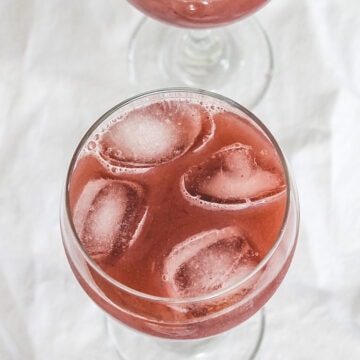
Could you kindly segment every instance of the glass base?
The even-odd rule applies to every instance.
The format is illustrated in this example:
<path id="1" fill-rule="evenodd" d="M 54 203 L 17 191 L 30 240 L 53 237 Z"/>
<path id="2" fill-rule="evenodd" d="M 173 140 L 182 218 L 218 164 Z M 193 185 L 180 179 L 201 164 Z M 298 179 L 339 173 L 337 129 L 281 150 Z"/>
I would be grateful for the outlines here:
<path id="1" fill-rule="evenodd" d="M 263 338 L 265 327 L 265 311 L 262 309 L 245 322 L 234 328 L 224 333 L 213 337 L 197 340 L 170 340 L 157 338 L 140 333 L 126 327 L 110 317 L 107 318 L 107 327 L 111 341 L 115 348 L 120 360 L 135 360 L 139 359 L 150 360 L 181 360 L 188 359 L 217 360 L 221 359 L 232 360 L 247 360 L 254 359 L 260 347 Z"/>
<path id="2" fill-rule="evenodd" d="M 213 91 L 231 98 L 248 108 L 252 108 L 261 100 L 269 85 L 273 68 L 273 58 L 270 43 L 265 32 L 258 22 L 251 18 L 240 21 L 229 26 L 205 30 L 192 30 L 179 28 L 167 25 L 145 17 L 137 27 L 130 41 L 128 58 L 130 81 L 135 93 L 172 86 L 188 86 Z"/>

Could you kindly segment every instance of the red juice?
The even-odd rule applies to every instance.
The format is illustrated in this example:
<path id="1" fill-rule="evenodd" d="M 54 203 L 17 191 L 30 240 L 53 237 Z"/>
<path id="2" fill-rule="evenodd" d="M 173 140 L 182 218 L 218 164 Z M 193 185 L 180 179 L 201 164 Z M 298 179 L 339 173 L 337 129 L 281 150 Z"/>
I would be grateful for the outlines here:
<path id="1" fill-rule="evenodd" d="M 80 283 L 92 298 L 111 315 L 130 326 L 147 333 L 168 338 L 201 338 L 221 332 L 245 320 L 261 307 L 277 288 L 288 267 L 294 249 L 295 212 L 289 208 L 288 181 L 283 160 L 278 149 L 260 125 L 252 120 L 249 114 L 219 100 L 201 94 L 174 93 L 156 94 L 125 105 L 109 113 L 94 126 L 79 148 L 69 175 L 69 205 L 73 226 L 78 238 L 73 244 L 64 237 L 64 243 L 70 263 Z M 288 238 L 274 250 L 281 233 Z M 286 215 L 290 223 L 288 231 L 283 229 Z"/>
<path id="2" fill-rule="evenodd" d="M 268 0 L 180 0 L 129 0 L 129 2 L 141 11 L 149 16 L 164 22 L 181 27 L 194 28 L 206 28 L 228 24 L 238 20 L 254 12 L 266 4 Z"/>

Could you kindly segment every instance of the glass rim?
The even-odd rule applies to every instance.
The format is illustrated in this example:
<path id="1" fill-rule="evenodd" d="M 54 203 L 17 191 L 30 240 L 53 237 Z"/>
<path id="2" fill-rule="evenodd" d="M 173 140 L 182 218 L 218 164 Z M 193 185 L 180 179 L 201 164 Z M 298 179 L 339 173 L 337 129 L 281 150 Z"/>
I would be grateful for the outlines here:
<path id="1" fill-rule="evenodd" d="M 281 149 L 276 140 L 268 128 L 259 118 L 246 108 L 235 101 L 225 96 L 206 90 L 187 87 L 169 87 L 143 92 L 128 98 L 114 106 L 97 119 L 85 133 L 76 147 L 71 159 L 67 172 L 65 186 L 65 195 L 61 201 L 65 203 L 66 217 L 69 222 L 72 234 L 76 240 L 76 244 L 84 257 L 86 262 L 102 277 L 107 281 L 121 290 L 137 297 L 156 302 L 174 304 L 195 303 L 220 297 L 236 289 L 256 275 L 269 261 L 282 241 L 283 236 L 287 222 L 288 222 L 292 187 L 294 186 L 289 175 L 289 171 L 286 159 Z M 168 297 L 149 294 L 132 288 L 118 281 L 105 272 L 91 257 L 84 248 L 75 228 L 71 213 L 70 204 L 69 193 L 71 177 L 75 167 L 79 155 L 87 141 L 97 127 L 116 111 L 133 102 L 152 95 L 165 94 L 168 93 L 198 94 L 219 100 L 241 111 L 259 126 L 273 146 L 280 160 L 284 173 L 286 184 L 286 203 L 285 212 L 281 227 L 278 233 L 276 240 L 263 258 L 250 273 L 228 286 L 212 292 L 194 297 Z"/>

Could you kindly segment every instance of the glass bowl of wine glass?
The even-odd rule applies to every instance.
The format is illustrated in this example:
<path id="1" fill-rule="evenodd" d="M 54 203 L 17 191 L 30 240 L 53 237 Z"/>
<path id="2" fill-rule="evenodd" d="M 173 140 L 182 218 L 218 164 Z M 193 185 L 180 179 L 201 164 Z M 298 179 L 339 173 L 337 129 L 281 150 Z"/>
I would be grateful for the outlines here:
<path id="1" fill-rule="evenodd" d="M 287 271 L 294 253 L 299 229 L 299 207 L 295 185 L 283 154 L 272 134 L 258 118 L 236 102 L 215 93 L 189 88 L 166 88 L 137 95 L 119 104 L 100 117 L 82 138 L 70 162 L 61 207 L 61 226 L 64 248 L 73 273 L 90 298 L 104 310 L 107 319 L 109 335 L 121 359 L 215 359 L 251 359 L 256 353 L 264 333 L 264 318 L 263 307 L 279 286 Z"/>
<path id="2" fill-rule="evenodd" d="M 138 25 L 131 38 L 129 47 L 128 58 L 130 80 L 136 92 L 160 87 L 177 86 L 188 86 L 210 90 L 235 99 L 248 108 L 252 108 L 261 100 L 269 85 L 273 67 L 273 57 L 270 42 L 265 31 L 252 15 L 266 4 L 269 0 L 129 0 L 129 2 L 146 16 Z"/>

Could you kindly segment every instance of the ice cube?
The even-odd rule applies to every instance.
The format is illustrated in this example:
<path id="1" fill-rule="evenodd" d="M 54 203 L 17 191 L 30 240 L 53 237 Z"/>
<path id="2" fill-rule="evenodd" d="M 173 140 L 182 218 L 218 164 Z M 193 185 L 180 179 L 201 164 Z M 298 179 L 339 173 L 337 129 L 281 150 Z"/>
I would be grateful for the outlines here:
<path id="1" fill-rule="evenodd" d="M 234 227 L 228 227 L 218 230 L 205 231 L 187 239 L 174 247 L 165 262 L 164 269 L 164 275 L 170 296 L 179 297 L 194 297 L 210 293 L 225 287 L 245 277 L 255 268 L 259 261 L 257 252 L 249 243 L 247 236 L 238 229 Z"/>
<path id="2" fill-rule="evenodd" d="M 237 143 L 222 149 L 217 152 L 210 158 L 204 162 L 189 169 L 182 179 L 182 187 L 184 195 L 193 202 L 201 206 L 229 209 L 238 209 L 249 206 L 249 205 L 266 201 L 275 196 L 279 195 L 285 191 L 285 179 L 280 169 L 273 168 L 269 170 L 263 168 L 257 163 L 255 154 L 251 146 Z"/>
<path id="3" fill-rule="evenodd" d="M 132 111 L 109 128 L 100 141 L 100 156 L 106 161 L 112 165 L 130 167 L 152 167 L 158 164 L 164 163 L 177 158 L 182 155 L 192 146 L 202 130 L 203 116 L 202 108 L 198 105 L 192 104 L 186 102 L 164 101 L 163 102 L 149 105 Z"/>
<path id="4" fill-rule="evenodd" d="M 75 229 L 85 249 L 91 257 L 95 258 L 110 255 L 121 255 L 135 240 L 146 213 L 146 207 L 144 206 L 143 191 L 142 187 L 134 182 L 115 180 L 98 179 L 87 183 L 82 192 L 75 206 L 73 217 Z"/>

